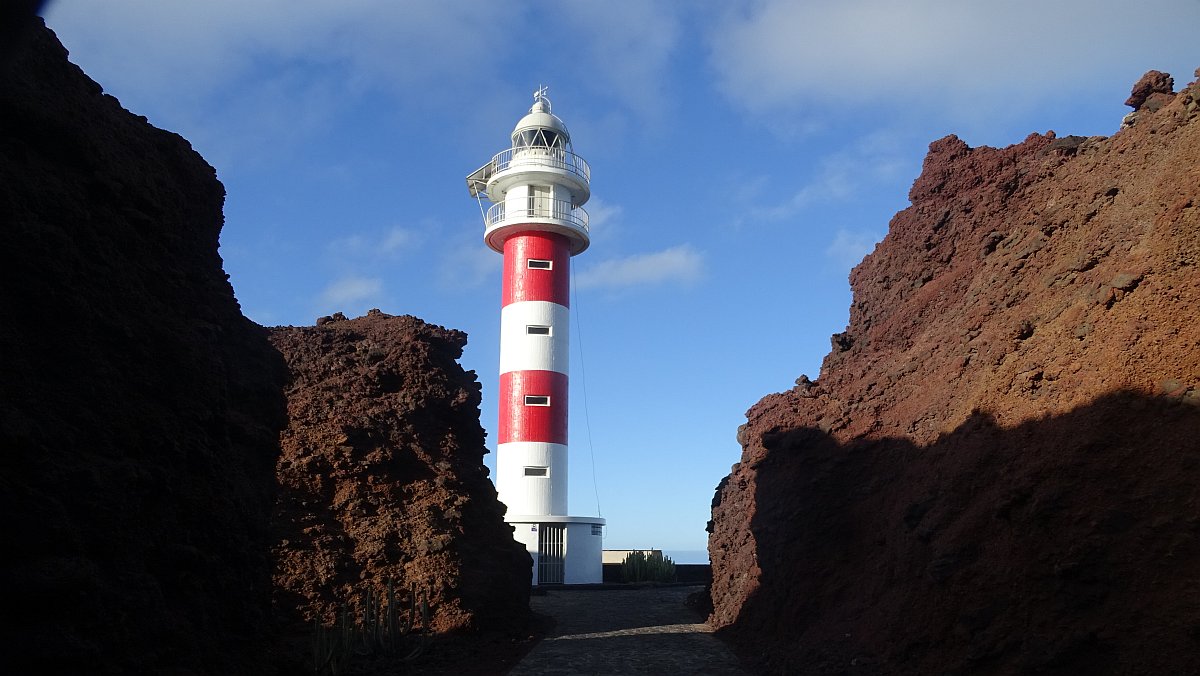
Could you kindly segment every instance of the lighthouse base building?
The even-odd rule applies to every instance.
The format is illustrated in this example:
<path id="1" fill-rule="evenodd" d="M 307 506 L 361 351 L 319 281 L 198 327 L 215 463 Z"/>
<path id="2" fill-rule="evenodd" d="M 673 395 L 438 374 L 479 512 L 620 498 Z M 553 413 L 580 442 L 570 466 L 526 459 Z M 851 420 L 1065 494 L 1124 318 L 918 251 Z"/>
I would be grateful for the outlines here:
<path id="1" fill-rule="evenodd" d="M 565 124 L 551 112 L 544 87 L 535 93 L 533 107 L 518 123 L 511 136 L 512 144 L 466 178 L 471 195 L 494 203 L 485 214 L 484 243 L 504 256 L 501 311 L 499 407 L 496 485 L 500 500 L 508 506 L 506 521 L 515 528 L 515 539 L 525 545 L 533 560 L 533 585 L 602 583 L 603 518 L 567 516 L 569 303 L 570 259 L 589 247 L 588 215 L 581 207 L 590 198 L 590 167 L 574 153 Z"/>
<path id="2" fill-rule="evenodd" d="M 533 585 L 560 584 L 599 584 L 603 579 L 602 560 L 604 519 L 596 517 L 555 516 L 529 516 L 515 515 L 506 517 L 506 521 L 515 527 L 514 539 L 525 545 L 533 560 Z"/>

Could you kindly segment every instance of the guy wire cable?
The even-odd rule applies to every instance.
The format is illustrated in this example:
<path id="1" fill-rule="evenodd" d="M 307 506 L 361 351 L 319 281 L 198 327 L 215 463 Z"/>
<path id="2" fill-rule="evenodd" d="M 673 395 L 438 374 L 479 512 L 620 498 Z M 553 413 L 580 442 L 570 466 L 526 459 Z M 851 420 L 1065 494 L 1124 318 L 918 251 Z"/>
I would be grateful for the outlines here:
<path id="1" fill-rule="evenodd" d="M 587 400 L 586 373 L 583 356 L 582 334 L 578 300 L 579 292 L 575 277 L 575 267 L 571 265 L 571 288 L 574 294 L 573 307 L 575 314 L 575 327 L 576 343 L 579 354 L 581 383 L 583 395 L 583 402 L 585 425 L 588 438 L 589 456 L 591 463 L 593 483 L 598 517 L 603 515 L 601 513 L 597 479 L 596 475 L 594 455 Z"/>

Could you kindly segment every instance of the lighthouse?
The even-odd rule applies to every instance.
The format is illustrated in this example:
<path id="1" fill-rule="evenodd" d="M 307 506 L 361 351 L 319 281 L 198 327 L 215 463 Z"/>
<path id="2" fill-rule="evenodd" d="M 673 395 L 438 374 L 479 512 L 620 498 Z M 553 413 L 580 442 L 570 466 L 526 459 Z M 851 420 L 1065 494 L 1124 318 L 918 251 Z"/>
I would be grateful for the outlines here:
<path id="1" fill-rule="evenodd" d="M 581 208 L 590 198 L 590 166 L 574 152 L 567 127 L 553 112 L 544 86 L 535 92 L 533 105 L 512 131 L 510 146 L 494 155 L 489 162 L 466 178 L 470 193 L 482 203 L 484 198 L 493 203 L 484 214 L 484 242 L 503 256 L 499 380 L 499 415 L 495 482 L 500 499 L 507 507 L 506 521 L 514 527 L 515 538 L 526 546 L 533 559 L 533 585 L 602 583 L 603 518 L 568 516 L 568 389 L 570 258 L 585 251 L 590 243 L 587 213 Z"/>

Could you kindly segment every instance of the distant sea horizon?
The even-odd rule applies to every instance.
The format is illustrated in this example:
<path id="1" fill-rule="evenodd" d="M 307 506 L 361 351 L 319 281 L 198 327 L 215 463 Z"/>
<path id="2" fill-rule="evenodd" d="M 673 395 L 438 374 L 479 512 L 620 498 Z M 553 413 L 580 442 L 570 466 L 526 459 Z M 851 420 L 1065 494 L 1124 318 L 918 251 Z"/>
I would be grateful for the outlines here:
<path id="1" fill-rule="evenodd" d="M 663 550 L 663 554 L 671 559 L 675 564 L 710 564 L 709 555 L 707 550 Z"/>
<path id="2" fill-rule="evenodd" d="M 689 550 L 661 549 L 662 553 L 671 559 L 674 563 L 681 564 L 710 564 L 708 550 Z M 605 551 L 629 551 L 620 548 L 610 547 Z M 646 552 L 655 548 L 645 548 Z"/>

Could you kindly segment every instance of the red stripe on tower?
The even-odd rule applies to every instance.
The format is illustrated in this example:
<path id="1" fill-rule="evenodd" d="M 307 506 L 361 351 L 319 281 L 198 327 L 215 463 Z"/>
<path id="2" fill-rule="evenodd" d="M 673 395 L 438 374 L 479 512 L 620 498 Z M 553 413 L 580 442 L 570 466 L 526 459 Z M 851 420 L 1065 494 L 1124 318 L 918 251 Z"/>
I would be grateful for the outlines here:
<path id="1" fill-rule="evenodd" d="M 568 434 L 568 378 L 566 374 L 549 371 L 516 371 L 500 374 L 500 388 L 498 444 L 526 441 L 567 444 Z"/>
<path id="2" fill-rule="evenodd" d="M 570 247 L 568 239 L 562 235 L 546 232 L 526 231 L 508 238 L 504 243 L 504 256 L 502 306 L 521 301 L 536 300 L 553 302 L 565 306 L 569 306 L 569 281 Z M 548 262 L 549 268 L 544 267 Z"/>

